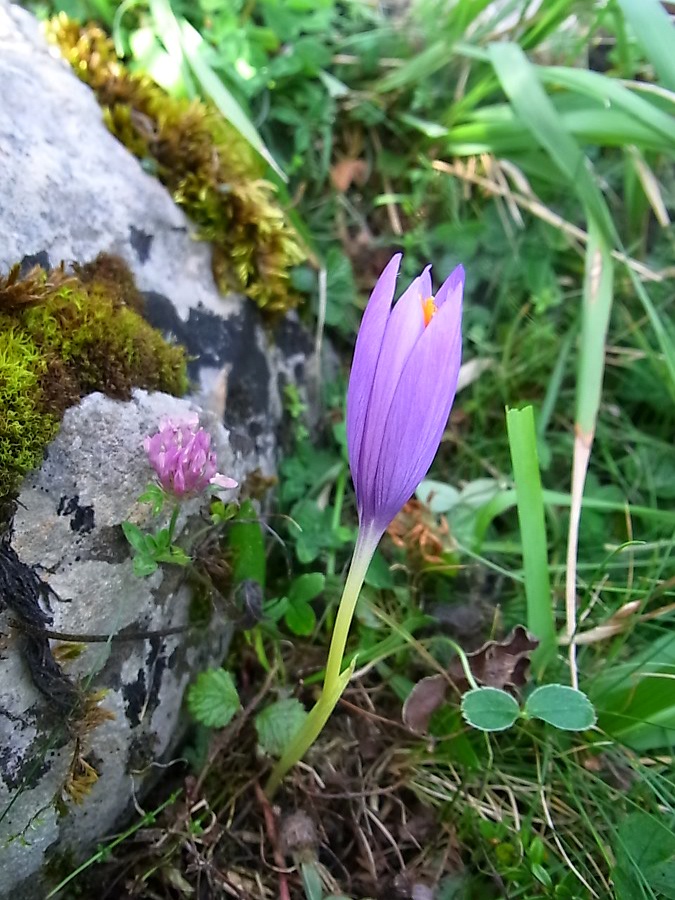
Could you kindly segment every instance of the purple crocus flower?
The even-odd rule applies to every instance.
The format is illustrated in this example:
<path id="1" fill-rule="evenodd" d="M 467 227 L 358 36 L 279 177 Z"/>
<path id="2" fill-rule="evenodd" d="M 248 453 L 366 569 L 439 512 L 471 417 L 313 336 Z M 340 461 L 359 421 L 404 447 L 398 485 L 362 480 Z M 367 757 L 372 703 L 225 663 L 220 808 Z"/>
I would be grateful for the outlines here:
<path id="1" fill-rule="evenodd" d="M 437 451 L 455 396 L 461 359 L 461 326 L 464 268 L 458 265 L 433 297 L 429 265 L 410 285 L 391 308 L 402 254 L 395 254 L 376 283 L 363 317 L 356 344 L 347 398 L 347 436 L 350 466 L 356 493 L 361 531 L 369 532 L 376 542 L 425 476 Z"/>
<path id="2" fill-rule="evenodd" d="M 160 421 L 160 431 L 154 435 L 146 437 L 144 441 L 144 448 L 163 488 L 178 497 L 200 493 L 210 486 L 222 489 L 231 489 L 237 486 L 236 481 L 217 472 L 217 461 L 215 453 L 211 449 L 211 435 L 199 426 L 198 416 L 194 414 L 177 423 L 167 418 Z"/>
<path id="3" fill-rule="evenodd" d="M 382 534 L 426 474 L 437 451 L 455 395 L 461 359 L 461 324 L 464 271 L 459 265 L 433 297 L 429 266 L 412 282 L 392 308 L 401 255 L 394 256 L 378 280 L 364 314 L 357 340 L 347 396 L 347 437 L 350 465 L 357 498 L 360 528 L 334 625 L 321 696 L 274 768 L 267 785 L 268 796 L 272 796 L 287 771 L 300 760 L 322 730 L 348 682 L 352 669 L 341 670 L 352 618 L 372 558 Z"/>

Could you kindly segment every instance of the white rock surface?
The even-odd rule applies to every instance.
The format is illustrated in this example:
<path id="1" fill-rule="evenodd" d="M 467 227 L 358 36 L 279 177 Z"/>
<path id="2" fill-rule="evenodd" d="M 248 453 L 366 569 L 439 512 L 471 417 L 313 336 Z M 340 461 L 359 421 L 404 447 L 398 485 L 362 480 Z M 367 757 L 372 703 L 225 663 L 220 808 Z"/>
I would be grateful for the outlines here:
<path id="1" fill-rule="evenodd" d="M 81 655 L 61 667 L 72 680 L 106 692 L 100 706 L 115 717 L 95 727 L 84 739 L 83 756 L 98 771 L 99 779 L 82 805 L 66 802 L 66 814 L 60 816 L 53 801 L 62 789 L 77 747 L 61 713 L 37 687 L 26 665 L 21 628 L 14 627 L 11 606 L 0 613 L 0 630 L 6 635 L 0 665 L 0 810 L 6 813 L 0 825 L 0 897 L 8 896 L 23 884 L 28 896 L 41 896 L 39 876 L 46 850 L 83 852 L 112 829 L 153 774 L 153 763 L 165 757 L 175 743 L 183 693 L 195 670 L 221 662 L 230 637 L 231 627 L 215 615 L 208 632 L 188 628 L 191 594 L 178 567 L 163 567 L 144 580 L 133 575 L 131 553 L 120 526 L 129 519 L 145 529 L 158 527 L 147 505 L 136 501 L 154 475 L 142 447 L 144 435 L 155 432 L 163 415 L 181 419 L 197 407 L 188 401 L 138 390 L 129 404 L 93 394 L 68 411 L 43 467 L 27 480 L 20 495 L 11 545 L 23 564 L 33 568 L 57 595 L 49 603 L 52 631 L 81 635 L 132 635 L 186 626 L 185 633 L 103 643 L 84 643 Z M 251 465 L 231 448 L 228 433 L 211 414 L 202 415 L 202 424 L 212 433 L 220 469 L 242 482 Z M 179 543 L 205 523 L 200 516 L 203 500 L 187 500 L 178 521 Z"/>

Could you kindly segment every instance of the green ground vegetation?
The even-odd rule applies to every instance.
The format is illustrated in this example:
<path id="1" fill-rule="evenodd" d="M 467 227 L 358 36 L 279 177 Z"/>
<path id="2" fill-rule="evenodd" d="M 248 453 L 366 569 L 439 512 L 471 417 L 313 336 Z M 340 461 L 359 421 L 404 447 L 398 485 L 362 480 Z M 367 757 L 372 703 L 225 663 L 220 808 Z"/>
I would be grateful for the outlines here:
<path id="1" fill-rule="evenodd" d="M 218 572 L 233 589 L 241 630 L 223 670 L 200 677 L 187 698 L 197 723 L 188 746 L 190 804 L 172 794 L 184 786 L 168 777 L 156 801 L 162 839 L 150 814 L 135 823 L 106 864 L 101 851 L 89 862 L 94 885 L 123 873 L 134 897 L 188 896 L 197 891 L 257 897 L 389 897 L 661 900 L 675 896 L 675 705 L 674 490 L 675 342 L 672 328 L 675 191 L 675 36 L 658 0 L 511 2 L 420 0 L 407 12 L 386 15 L 374 4 L 317 0 L 91 2 L 62 0 L 32 7 L 97 20 L 111 35 L 129 70 L 148 73 L 174 97 L 197 96 L 214 104 L 262 160 L 275 160 L 266 175 L 295 200 L 296 225 L 311 250 L 311 261 L 292 270 L 292 286 L 308 298 L 301 312 L 320 339 L 327 334 L 342 356 L 345 377 L 323 385 L 323 422 L 311 436 L 298 394 L 286 391 L 294 442 L 280 468 L 277 506 L 262 527 L 249 512 L 212 508 L 223 537 Z M 256 787 L 315 696 L 357 523 L 345 449 L 344 396 L 349 357 L 367 292 L 393 251 L 403 249 L 406 278 L 431 261 L 437 283 L 460 261 L 467 270 L 464 336 L 465 379 L 429 480 L 391 527 L 368 574 L 348 655 L 356 674 L 328 730 L 269 807 Z M 504 665 L 500 682 L 526 711 L 538 687 L 577 683 L 593 702 L 598 723 L 577 733 L 553 728 L 543 718 L 519 716 L 512 728 L 489 734 L 469 727 L 460 709 L 461 683 L 453 641 L 469 652 L 496 653 Z M 515 625 L 524 625 L 546 645 L 528 670 L 506 637 Z M 448 682 L 424 717 L 408 705 L 416 684 L 437 674 Z M 82 871 L 67 885 L 87 884 Z"/>

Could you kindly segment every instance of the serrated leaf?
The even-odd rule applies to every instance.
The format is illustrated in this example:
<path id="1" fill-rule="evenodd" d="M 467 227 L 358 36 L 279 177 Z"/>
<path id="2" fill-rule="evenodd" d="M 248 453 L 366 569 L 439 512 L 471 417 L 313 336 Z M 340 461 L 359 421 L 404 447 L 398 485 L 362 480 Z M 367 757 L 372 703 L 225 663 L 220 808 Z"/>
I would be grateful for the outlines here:
<path id="1" fill-rule="evenodd" d="M 196 720 L 207 727 L 216 728 L 222 728 L 230 722 L 241 706 L 237 690 L 231 673 L 220 668 L 207 670 L 199 675 L 196 681 L 190 688 L 188 694 L 188 707 Z"/>
<path id="2" fill-rule="evenodd" d="M 471 690 L 464 694 L 462 698 L 461 709 L 464 720 L 473 727 L 483 731 L 489 732 L 506 730 L 514 724 L 520 715 L 520 709 L 516 700 L 505 691 L 495 688 L 485 687 Z"/>
<path id="3" fill-rule="evenodd" d="M 287 626 L 291 632 L 298 636 L 308 636 L 312 634 L 316 624 L 316 616 L 313 609 L 308 603 L 303 601 L 294 603 L 288 607 L 284 619 Z"/>
<path id="4" fill-rule="evenodd" d="M 288 597 L 291 604 L 300 603 L 306 603 L 314 599 L 324 590 L 325 584 L 325 576 L 321 573 L 304 574 L 295 579 L 291 584 Z"/>
<path id="5" fill-rule="evenodd" d="M 294 698 L 288 698 L 276 702 L 269 706 L 258 714 L 255 719 L 255 724 L 258 735 L 259 744 L 263 751 L 273 756 L 280 756 L 303 725 L 308 714 L 300 702 Z"/>
<path id="6" fill-rule="evenodd" d="M 540 719 L 562 730 L 577 731 L 585 730 L 595 724 L 596 716 L 592 703 L 584 693 L 569 686 L 554 684 L 548 684 L 535 689 L 528 698 L 524 708 L 527 717 Z"/>

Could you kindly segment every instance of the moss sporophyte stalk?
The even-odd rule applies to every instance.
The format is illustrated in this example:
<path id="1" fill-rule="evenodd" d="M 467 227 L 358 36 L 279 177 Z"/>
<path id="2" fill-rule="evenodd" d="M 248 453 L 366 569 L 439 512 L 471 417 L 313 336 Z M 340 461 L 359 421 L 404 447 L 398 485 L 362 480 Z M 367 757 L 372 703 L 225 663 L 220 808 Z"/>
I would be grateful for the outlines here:
<path id="1" fill-rule="evenodd" d="M 307 258 L 298 237 L 275 196 L 275 187 L 263 179 L 264 168 L 247 142 L 214 108 L 198 100 L 171 97 L 146 75 L 129 72 L 119 60 L 112 41 L 96 26 L 83 27 L 61 15 L 49 22 L 48 34 L 71 64 L 76 74 L 96 92 L 108 129 L 171 191 L 174 200 L 198 226 L 199 236 L 213 243 L 213 273 L 221 291 L 242 291 L 268 313 L 281 313 L 296 305 L 298 299 L 290 287 L 290 269 Z"/>
<path id="2" fill-rule="evenodd" d="M 272 795 L 289 769 L 300 760 L 322 730 L 351 676 L 352 666 L 341 672 L 351 621 L 371 559 L 383 533 L 427 473 L 438 448 L 454 400 L 461 359 L 461 328 L 464 269 L 458 266 L 433 297 L 429 266 L 412 282 L 392 308 L 401 255 L 394 256 L 378 280 L 365 311 L 357 339 L 347 397 L 347 438 L 350 467 L 358 505 L 359 531 L 353 557 L 338 610 L 328 656 L 322 694 L 296 736 L 273 770 L 266 789 Z"/>
<path id="3" fill-rule="evenodd" d="M 141 317 L 142 298 L 135 286 L 132 275 L 120 259 L 102 253 L 93 263 L 76 267 L 71 274 L 61 268 L 48 272 L 38 266 L 22 278 L 17 264 L 6 277 L 0 277 L 0 467 L 0 504 L 10 497 L 30 469 L 40 465 L 46 445 L 55 436 L 64 411 L 86 394 L 97 390 L 119 399 L 128 399 L 134 386 L 181 395 L 188 389 L 184 350 L 168 343 Z"/>

